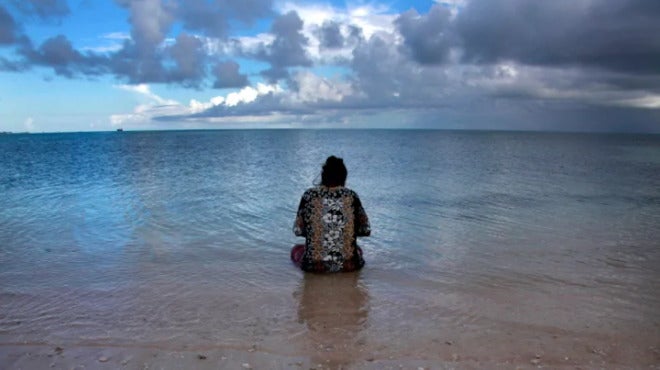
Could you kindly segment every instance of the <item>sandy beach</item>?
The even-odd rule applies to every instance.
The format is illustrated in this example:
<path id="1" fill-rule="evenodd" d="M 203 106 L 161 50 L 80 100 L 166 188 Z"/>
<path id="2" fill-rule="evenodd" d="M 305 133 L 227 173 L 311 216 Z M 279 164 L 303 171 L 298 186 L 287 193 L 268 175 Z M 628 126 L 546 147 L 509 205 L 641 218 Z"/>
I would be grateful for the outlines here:
<path id="1" fill-rule="evenodd" d="M 349 349 L 329 337 L 310 342 L 308 351 L 292 351 L 285 348 L 252 346 L 227 346 L 210 344 L 193 348 L 183 345 L 144 345 L 132 343 L 111 345 L 105 344 L 81 343 L 3 343 L 0 347 L 0 363 L 3 369 L 244 369 L 487 369 L 531 369 L 535 368 L 562 369 L 660 369 L 660 349 L 643 338 L 633 337 L 577 336 L 573 333 L 555 333 L 537 330 L 524 332 L 513 327 L 508 333 L 503 333 L 500 339 L 489 336 L 478 338 L 463 338 L 458 334 L 443 342 L 435 338 L 429 338 L 426 344 L 412 351 L 401 351 L 393 344 L 389 347 L 365 344 Z M 400 333 L 393 333 L 390 342 L 401 340 Z M 284 347 L 290 338 L 282 337 L 281 342 Z"/>
<path id="2" fill-rule="evenodd" d="M 488 315 L 480 314 L 469 317 L 427 302 L 393 307 L 378 303 L 358 273 L 333 276 L 304 275 L 301 284 L 285 300 L 268 293 L 238 298 L 202 302 L 199 296 L 189 294 L 187 299 L 157 298 L 164 293 L 158 289 L 136 292 L 146 303 L 129 318 L 107 311 L 110 302 L 88 292 L 78 298 L 99 309 L 78 313 L 76 304 L 54 308 L 56 301 L 37 303 L 35 297 L 3 295 L 0 341 L 0 361 L 3 369 L 185 369 L 189 368 L 210 369 L 311 369 L 508 369 L 519 368 L 588 369 L 613 368 L 620 369 L 659 368 L 660 354 L 657 322 L 651 328 L 631 321 L 614 325 L 587 317 L 566 307 L 561 308 L 565 320 L 552 316 L 557 307 L 536 314 L 523 307 L 509 316 L 505 311 L 512 309 L 493 297 L 483 298 L 489 301 Z M 41 317 L 31 317 L 29 311 L 18 312 L 6 309 L 10 301 L 23 307 L 42 307 Z M 145 311 L 145 307 L 167 307 L 167 311 Z M 217 290 L 210 293 L 230 298 L 229 292 Z M 192 321 L 184 321 L 180 315 L 198 317 Z M 114 299 L 121 302 L 125 297 L 114 293 Z M 192 308 L 190 300 L 195 301 L 197 309 Z M 342 301 L 335 300 L 336 295 L 344 297 Z"/>

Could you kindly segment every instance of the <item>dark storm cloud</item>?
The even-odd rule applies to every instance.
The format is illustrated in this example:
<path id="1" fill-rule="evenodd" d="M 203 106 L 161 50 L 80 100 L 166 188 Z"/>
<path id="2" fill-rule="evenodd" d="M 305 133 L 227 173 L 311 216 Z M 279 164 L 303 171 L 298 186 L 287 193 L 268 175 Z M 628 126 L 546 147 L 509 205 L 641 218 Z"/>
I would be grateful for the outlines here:
<path id="1" fill-rule="evenodd" d="M 10 60 L 4 57 L 0 57 L 0 71 L 13 72 L 23 72 L 31 67 L 24 61 L 20 61 Z"/>
<path id="2" fill-rule="evenodd" d="M 272 0 L 216 0 L 212 1 L 204 0 L 187 0 L 185 1 L 179 1 L 176 10 L 177 17 L 182 21 L 184 27 L 189 30 L 203 33 L 208 36 L 222 38 L 226 37 L 229 29 L 229 20 L 237 20 L 244 23 L 249 24 L 258 19 L 270 16 L 272 15 Z"/>
<path id="3" fill-rule="evenodd" d="M 162 46 L 167 34 L 178 17 L 205 14 L 213 18 L 213 14 L 206 7 L 209 3 L 202 1 L 192 1 L 188 4 L 171 2 L 164 2 L 160 0 L 122 0 L 117 2 L 129 10 L 129 22 L 131 26 L 131 39 L 124 42 L 123 48 L 111 56 L 110 69 L 120 78 L 125 78 L 132 83 L 147 83 L 151 82 L 168 83 L 177 83 L 189 87 L 198 87 L 206 75 L 205 64 L 207 57 L 201 40 L 194 36 L 184 33 L 178 35 L 173 45 Z M 201 23 L 192 28 L 203 27 Z M 216 32 L 217 28 L 209 31 Z"/>
<path id="4" fill-rule="evenodd" d="M 370 98 L 381 100 L 396 100 L 392 94 L 400 84 L 393 75 L 402 69 L 402 61 L 396 48 L 392 48 L 392 40 L 387 40 L 376 35 L 353 50 L 353 58 L 351 66 L 356 75 L 356 83 L 360 91 L 364 91 Z"/>
<path id="5" fill-rule="evenodd" d="M 369 39 L 359 44 L 353 51 L 353 58 L 351 66 L 354 72 L 354 83 L 356 90 L 365 93 L 370 106 L 415 107 L 420 106 L 438 106 L 442 104 L 441 97 L 446 93 L 448 84 L 446 78 L 445 71 L 438 67 L 431 66 L 420 68 L 406 54 L 402 53 L 391 35 L 385 34 L 376 34 Z"/>
<path id="6" fill-rule="evenodd" d="M 660 74 L 660 1 L 638 0 L 594 1 L 557 0 L 549 1 L 506 0 L 491 0 L 487 1 L 471 1 L 452 19 L 448 10 L 440 5 L 434 5 L 427 15 L 419 15 L 414 9 L 403 14 L 395 21 L 404 39 L 404 43 L 414 59 L 421 64 L 440 64 L 446 62 L 451 47 L 462 52 L 462 61 L 468 63 L 487 64 L 510 61 L 528 65 L 549 66 L 579 66 L 637 73 Z"/>
<path id="7" fill-rule="evenodd" d="M 325 21 L 316 34 L 319 39 L 320 45 L 323 48 L 333 49 L 336 48 L 340 48 L 344 46 L 344 38 L 341 32 L 339 23 L 331 21 Z"/>
<path id="8" fill-rule="evenodd" d="M 38 17 L 43 20 L 56 19 L 60 19 L 70 14 L 70 10 L 66 0 L 10 0 L 10 2 L 17 10 L 25 15 L 31 16 L 33 15 Z"/>
<path id="9" fill-rule="evenodd" d="M 174 3 L 165 3 L 158 0 L 123 0 L 118 2 L 129 9 L 129 16 L 128 20 L 131 26 L 131 32 L 132 40 L 138 48 L 138 54 L 151 54 L 153 50 L 164 40 L 172 25 L 175 19 L 175 8 Z"/>
<path id="10" fill-rule="evenodd" d="M 13 44 L 17 40 L 18 34 L 17 25 L 14 19 L 10 13 L 0 4 L 0 45 L 6 45 Z"/>
<path id="11" fill-rule="evenodd" d="M 420 15 L 414 10 L 410 10 L 400 15 L 395 22 L 404 38 L 404 44 L 411 52 L 414 59 L 422 64 L 432 64 L 441 63 L 447 61 L 449 55 L 450 49 L 456 41 L 452 39 L 450 27 L 450 12 L 447 8 L 440 6 L 433 6 L 427 15 Z"/>
<path id="12" fill-rule="evenodd" d="M 233 61 L 218 62 L 213 70 L 213 74 L 216 79 L 213 88 L 240 88 L 248 85 L 248 79 L 246 75 L 239 73 L 239 64 Z"/>
<path id="13" fill-rule="evenodd" d="M 461 36 L 465 62 L 491 63 L 503 60 L 510 60 L 525 64 L 550 66 L 557 65 L 577 65 L 638 73 L 660 73 L 660 1 L 644 0 L 625 0 L 587 2 L 570 0 L 538 1 L 516 0 L 494 0 L 490 1 L 472 1 L 459 14 L 455 22 L 456 32 Z"/>
<path id="14" fill-rule="evenodd" d="M 303 22 L 294 10 L 283 15 L 278 16 L 274 21 L 271 28 L 271 32 L 275 37 L 274 41 L 268 45 L 263 45 L 254 57 L 268 62 L 271 66 L 271 68 L 261 73 L 273 82 L 288 76 L 288 72 L 287 68 L 299 66 L 312 66 L 311 60 L 304 49 L 308 44 L 308 39 L 301 32 L 303 26 Z"/>
<path id="15" fill-rule="evenodd" d="M 223 10 L 215 4 L 204 0 L 189 0 L 178 10 L 185 27 L 192 31 L 201 31 L 212 37 L 224 37 L 228 29 L 228 24 Z"/>
<path id="16" fill-rule="evenodd" d="M 205 76 L 205 70 L 206 54 L 203 48 L 203 44 L 201 40 L 194 36 L 183 33 L 177 36 L 176 43 L 169 48 L 169 53 L 175 63 L 175 67 L 170 72 L 169 80 L 180 82 L 184 85 L 193 86 L 198 86 L 201 81 Z"/>
<path id="17" fill-rule="evenodd" d="M 206 76 L 206 68 L 207 56 L 201 40 L 191 35 L 183 33 L 176 37 L 175 43 L 164 48 L 152 49 L 140 49 L 138 45 L 130 41 L 126 41 L 122 49 L 108 57 L 106 62 L 108 70 L 119 78 L 128 80 L 129 83 L 172 83 L 179 84 L 185 87 L 199 87 Z"/>
<path id="18" fill-rule="evenodd" d="M 274 15 L 272 10 L 273 2 L 272 0 L 216 0 L 215 2 L 220 9 L 225 9 L 227 17 L 247 23 L 253 22 L 257 19 L 267 17 Z"/>
<path id="19" fill-rule="evenodd" d="M 36 50 L 28 40 L 19 49 L 19 53 L 25 58 L 23 63 L 30 65 L 37 65 L 52 68 L 56 74 L 71 78 L 78 74 L 95 75 L 101 74 L 107 71 L 106 66 L 108 61 L 104 58 L 93 54 L 84 54 L 74 49 L 69 40 L 64 35 L 58 35 L 44 41 Z"/>
<path id="20" fill-rule="evenodd" d="M 135 43 L 131 41 L 126 41 L 121 49 L 110 56 L 110 69 L 119 79 L 125 79 L 130 83 L 167 82 L 165 69 L 162 63 L 162 51 L 151 49 L 142 49 Z"/>
<path id="21" fill-rule="evenodd" d="M 111 70 L 119 77 L 127 78 L 130 83 L 155 82 L 167 82 L 167 74 L 162 63 L 164 54 L 159 48 L 174 21 L 175 4 L 171 2 L 165 3 L 158 0 L 116 0 L 118 4 L 128 9 L 129 13 L 128 21 L 131 26 L 131 39 L 124 42 L 123 48 L 111 56 Z"/>

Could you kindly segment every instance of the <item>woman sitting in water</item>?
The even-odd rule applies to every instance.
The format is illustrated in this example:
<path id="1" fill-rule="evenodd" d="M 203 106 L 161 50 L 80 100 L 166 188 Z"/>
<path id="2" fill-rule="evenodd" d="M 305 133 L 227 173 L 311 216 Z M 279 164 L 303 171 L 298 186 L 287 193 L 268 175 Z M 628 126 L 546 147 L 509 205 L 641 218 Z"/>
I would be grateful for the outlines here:
<path id="1" fill-rule="evenodd" d="M 356 236 L 370 236 L 370 227 L 368 218 L 362 206 L 358 195 L 351 189 L 344 187 L 347 175 L 347 170 L 341 158 L 329 156 L 324 164 L 321 177 L 321 184 L 305 191 L 300 202 L 294 226 L 294 232 L 296 236 L 304 236 L 306 240 L 305 245 L 295 245 L 291 252 L 291 260 L 303 270 L 310 272 L 343 272 L 354 271 L 362 268 L 365 262 L 362 256 L 362 250 L 356 245 Z"/>

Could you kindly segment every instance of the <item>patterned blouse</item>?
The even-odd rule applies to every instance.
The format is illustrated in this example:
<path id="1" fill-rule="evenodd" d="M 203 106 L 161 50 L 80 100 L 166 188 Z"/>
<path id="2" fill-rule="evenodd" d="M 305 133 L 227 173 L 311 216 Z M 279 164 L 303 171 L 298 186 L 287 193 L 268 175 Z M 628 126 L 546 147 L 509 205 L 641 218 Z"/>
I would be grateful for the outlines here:
<path id="1" fill-rule="evenodd" d="M 356 236 L 370 236 L 370 226 L 369 221 L 358 196 L 354 191 L 344 187 L 332 187 L 318 186 L 308 189 L 302 196 L 293 229 L 296 236 L 305 236 L 306 242 L 301 267 L 304 271 L 315 272 L 328 272 L 351 271 L 359 269 L 365 264 L 356 242 Z"/>

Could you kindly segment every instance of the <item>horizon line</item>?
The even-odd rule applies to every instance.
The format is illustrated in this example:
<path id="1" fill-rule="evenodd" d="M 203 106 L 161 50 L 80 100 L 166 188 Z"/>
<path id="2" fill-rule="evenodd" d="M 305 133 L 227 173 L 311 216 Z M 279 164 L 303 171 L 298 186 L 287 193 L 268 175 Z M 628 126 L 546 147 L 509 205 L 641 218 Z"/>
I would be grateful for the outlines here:
<path id="1" fill-rule="evenodd" d="M 54 134 L 77 134 L 87 133 L 91 134 L 110 133 L 122 134 L 129 133 L 161 132 L 228 131 L 284 131 L 288 130 L 295 131 L 404 131 L 436 131 L 459 132 L 489 132 L 512 133 L 546 133 L 550 134 L 554 133 L 567 134 L 622 134 L 645 135 L 660 135 L 660 132 L 646 131 L 588 130 L 563 130 L 541 129 L 504 129 L 492 128 L 488 129 L 482 128 L 444 128 L 422 127 L 374 127 L 370 128 L 360 127 L 279 127 L 245 128 L 227 127 L 225 128 L 179 128 L 165 129 L 161 128 L 157 129 L 130 129 L 120 128 L 113 130 L 57 131 L 22 131 L 18 132 L 8 131 L 0 131 L 0 136 L 27 135 Z"/>

